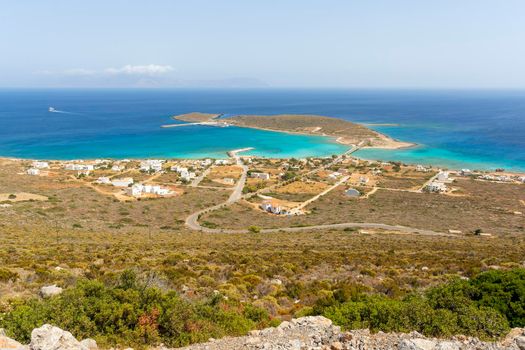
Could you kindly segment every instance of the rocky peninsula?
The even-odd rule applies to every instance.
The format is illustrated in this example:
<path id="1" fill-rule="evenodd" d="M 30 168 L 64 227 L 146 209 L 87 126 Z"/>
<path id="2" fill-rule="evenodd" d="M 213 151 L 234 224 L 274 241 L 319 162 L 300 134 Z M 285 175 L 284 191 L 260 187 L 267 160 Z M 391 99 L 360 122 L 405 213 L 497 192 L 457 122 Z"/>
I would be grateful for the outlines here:
<path id="1" fill-rule="evenodd" d="M 264 116 L 260 115 L 238 115 L 218 120 L 222 114 L 212 114 L 193 112 L 191 113 L 175 116 L 174 115 L 173 119 L 190 123 L 199 123 L 205 125 L 212 125 L 223 126 L 227 125 L 271 131 L 307 135 L 331 137 L 338 143 L 346 145 L 354 145 L 362 143 L 364 147 L 395 149 L 411 147 L 415 144 L 395 140 L 385 135 L 361 125 L 338 118 L 314 115 L 305 115 L 285 114 Z"/>

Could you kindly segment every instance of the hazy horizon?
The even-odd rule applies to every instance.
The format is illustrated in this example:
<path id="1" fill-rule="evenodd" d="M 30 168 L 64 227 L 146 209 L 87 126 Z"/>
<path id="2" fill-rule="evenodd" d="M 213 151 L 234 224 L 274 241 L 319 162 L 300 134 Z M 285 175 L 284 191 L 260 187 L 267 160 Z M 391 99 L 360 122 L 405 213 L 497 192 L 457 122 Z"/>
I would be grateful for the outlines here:
<path id="1" fill-rule="evenodd" d="M 432 3 L 409 0 L 396 1 L 374 0 L 366 2 L 331 0 L 322 2 L 308 1 L 269 1 L 258 3 L 228 0 L 219 3 L 208 0 L 181 2 L 154 0 L 145 5 L 123 1 L 73 3 L 62 0 L 39 2 L 35 0 L 22 2 L 3 1 L 0 16 L 0 88 L 274 88 L 453 89 L 525 89 L 525 47 L 522 43 L 525 33 L 525 21 L 520 17 L 525 11 L 525 3 L 518 0 L 499 2 L 492 0 L 443 1 Z"/>

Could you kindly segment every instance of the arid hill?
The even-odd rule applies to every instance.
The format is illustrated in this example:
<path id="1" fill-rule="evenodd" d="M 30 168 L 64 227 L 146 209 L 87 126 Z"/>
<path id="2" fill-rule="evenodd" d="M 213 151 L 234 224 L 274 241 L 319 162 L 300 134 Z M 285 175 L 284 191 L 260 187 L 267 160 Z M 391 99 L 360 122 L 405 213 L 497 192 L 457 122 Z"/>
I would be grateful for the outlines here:
<path id="1" fill-rule="evenodd" d="M 304 134 L 336 137 L 338 142 L 345 144 L 357 144 L 362 141 L 367 142 L 369 146 L 395 148 L 410 146 L 410 144 L 395 141 L 384 135 L 360 125 L 341 119 L 329 117 L 313 115 L 281 115 L 267 116 L 245 115 L 235 116 L 227 119 L 229 123 L 237 126 Z"/>

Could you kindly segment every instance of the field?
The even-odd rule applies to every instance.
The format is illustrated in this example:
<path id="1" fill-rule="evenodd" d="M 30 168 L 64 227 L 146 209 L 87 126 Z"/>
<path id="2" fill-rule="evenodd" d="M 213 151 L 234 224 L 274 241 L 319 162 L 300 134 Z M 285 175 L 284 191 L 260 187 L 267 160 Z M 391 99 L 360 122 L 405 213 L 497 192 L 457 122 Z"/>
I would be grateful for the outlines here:
<path id="1" fill-rule="evenodd" d="M 479 229 L 492 234 L 502 234 L 523 233 L 525 229 L 525 216 L 513 214 L 525 209 L 521 201 L 525 196 L 525 189 L 522 185 L 484 182 L 467 179 L 460 179 L 452 185 L 457 189 L 455 196 L 379 189 L 367 199 L 350 198 L 345 195 L 343 186 L 331 192 L 306 208 L 311 214 L 302 216 L 282 217 L 263 215 L 256 211 L 247 211 L 243 204 L 236 204 L 229 208 L 231 220 L 219 220 L 212 217 L 213 213 L 208 214 L 202 219 L 229 228 L 245 228 L 251 225 L 255 225 L 266 228 L 274 228 L 296 226 L 304 226 L 343 222 L 377 222 L 446 232 L 450 229 L 459 230 L 466 234 Z"/>

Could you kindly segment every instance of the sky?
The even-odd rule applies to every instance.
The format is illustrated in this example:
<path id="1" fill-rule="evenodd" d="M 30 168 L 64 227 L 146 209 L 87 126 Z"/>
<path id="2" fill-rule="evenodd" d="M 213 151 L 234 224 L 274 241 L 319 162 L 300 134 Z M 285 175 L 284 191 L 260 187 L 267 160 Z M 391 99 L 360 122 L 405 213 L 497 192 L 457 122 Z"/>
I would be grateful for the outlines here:
<path id="1" fill-rule="evenodd" d="M 0 0 L 0 87 L 227 87 L 372 88 L 525 88 L 525 0 L 258 0 L 147 0 L 95 0 L 83 1 L 61 0 Z"/>

